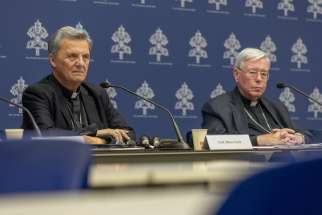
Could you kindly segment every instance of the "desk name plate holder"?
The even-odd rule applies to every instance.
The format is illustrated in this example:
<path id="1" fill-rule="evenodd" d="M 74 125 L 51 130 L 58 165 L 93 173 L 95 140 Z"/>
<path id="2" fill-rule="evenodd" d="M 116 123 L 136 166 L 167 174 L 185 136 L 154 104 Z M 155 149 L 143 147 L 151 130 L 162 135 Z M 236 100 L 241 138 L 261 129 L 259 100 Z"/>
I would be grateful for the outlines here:
<path id="1" fill-rule="evenodd" d="M 249 135 L 207 135 L 206 138 L 206 145 L 208 145 L 210 151 L 211 150 L 252 150 L 253 148 L 250 140 Z"/>

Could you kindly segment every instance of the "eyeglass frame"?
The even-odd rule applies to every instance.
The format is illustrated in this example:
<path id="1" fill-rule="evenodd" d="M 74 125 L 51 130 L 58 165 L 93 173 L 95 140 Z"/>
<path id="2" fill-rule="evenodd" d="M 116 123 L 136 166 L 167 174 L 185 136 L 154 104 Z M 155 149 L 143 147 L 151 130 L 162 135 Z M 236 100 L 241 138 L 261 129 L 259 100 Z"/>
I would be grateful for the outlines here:
<path id="1" fill-rule="evenodd" d="M 260 75 L 260 77 L 264 80 L 268 80 L 269 78 L 269 73 L 268 71 L 266 72 L 254 69 L 246 70 L 239 68 L 241 67 L 237 67 L 235 68 L 241 71 L 241 72 L 248 73 L 250 77 L 255 79 L 258 75 L 259 73 Z"/>

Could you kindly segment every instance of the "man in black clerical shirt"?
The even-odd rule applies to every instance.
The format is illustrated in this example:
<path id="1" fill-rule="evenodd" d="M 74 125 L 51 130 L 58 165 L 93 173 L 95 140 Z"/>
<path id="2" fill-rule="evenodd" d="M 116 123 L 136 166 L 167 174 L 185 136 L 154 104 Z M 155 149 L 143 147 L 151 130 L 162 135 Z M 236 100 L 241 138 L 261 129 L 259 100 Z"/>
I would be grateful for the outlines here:
<path id="1" fill-rule="evenodd" d="M 233 74 L 236 85 L 235 89 L 225 94 L 212 99 L 205 103 L 202 109 L 202 114 L 203 118 L 202 127 L 208 129 L 208 134 L 249 134 L 253 145 L 297 144 L 301 144 L 305 142 L 305 136 L 296 130 L 288 114 L 286 107 L 280 101 L 272 101 L 263 96 L 266 88 L 269 77 L 270 61 L 266 53 L 258 49 L 252 48 L 246 48 L 237 55 L 233 71 Z"/>
<path id="2" fill-rule="evenodd" d="M 122 117 L 114 108 L 105 90 L 98 86 L 85 82 L 90 61 L 90 51 L 92 47 L 92 40 L 85 30 L 78 29 L 68 26 L 64 26 L 52 35 L 48 43 L 49 58 L 49 62 L 52 68 L 52 73 L 38 82 L 29 86 L 23 93 L 22 104 L 30 110 L 40 128 L 45 131 L 55 133 L 63 131 L 72 131 L 77 134 L 82 135 L 87 143 L 98 144 L 106 143 L 106 140 L 112 137 L 117 141 L 121 142 L 131 139 L 135 140 L 135 134 L 132 128 L 130 128 Z M 32 129 L 32 124 L 28 116 L 24 114 L 22 127 L 26 129 Z"/>

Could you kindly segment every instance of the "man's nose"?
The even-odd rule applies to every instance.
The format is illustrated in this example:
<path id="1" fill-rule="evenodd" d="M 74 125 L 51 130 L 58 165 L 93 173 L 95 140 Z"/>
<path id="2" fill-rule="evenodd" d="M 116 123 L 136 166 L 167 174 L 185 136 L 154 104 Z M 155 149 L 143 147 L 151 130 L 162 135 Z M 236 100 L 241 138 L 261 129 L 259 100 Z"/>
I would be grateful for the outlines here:
<path id="1" fill-rule="evenodd" d="M 77 64 L 80 65 L 85 65 L 85 61 L 83 57 L 84 56 L 79 56 L 77 59 Z"/>

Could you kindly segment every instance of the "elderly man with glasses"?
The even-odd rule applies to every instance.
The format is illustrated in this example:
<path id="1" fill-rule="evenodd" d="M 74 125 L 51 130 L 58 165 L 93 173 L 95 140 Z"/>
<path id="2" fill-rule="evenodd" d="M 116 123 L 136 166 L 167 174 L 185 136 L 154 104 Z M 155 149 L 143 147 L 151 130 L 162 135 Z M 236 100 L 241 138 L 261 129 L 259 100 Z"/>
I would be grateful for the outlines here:
<path id="1" fill-rule="evenodd" d="M 233 74 L 236 85 L 235 89 L 225 94 L 212 99 L 205 103 L 202 109 L 202 116 L 203 118 L 202 127 L 208 129 L 208 134 L 248 134 L 253 145 L 267 145 L 288 144 L 293 145 L 305 143 L 305 135 L 296 130 L 288 114 L 286 107 L 280 101 L 271 101 L 263 95 L 266 89 L 269 77 L 270 61 L 266 53 L 258 49 L 252 48 L 246 48 L 237 55 L 233 71 Z"/>

